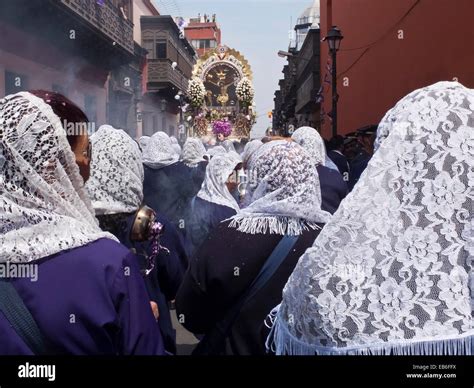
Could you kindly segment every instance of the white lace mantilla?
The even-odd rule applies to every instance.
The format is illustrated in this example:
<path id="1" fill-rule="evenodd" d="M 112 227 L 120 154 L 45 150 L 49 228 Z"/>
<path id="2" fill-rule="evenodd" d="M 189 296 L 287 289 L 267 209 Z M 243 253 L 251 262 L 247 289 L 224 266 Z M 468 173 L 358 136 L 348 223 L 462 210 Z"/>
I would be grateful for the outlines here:
<path id="1" fill-rule="evenodd" d="M 154 169 L 159 169 L 178 162 L 179 156 L 173 148 L 173 144 L 167 134 L 163 132 L 157 132 L 147 141 L 142 156 L 143 163 L 147 166 Z"/>
<path id="2" fill-rule="evenodd" d="M 26 263 L 49 256 L 62 251 L 82 246 L 103 237 L 115 239 L 112 235 L 102 232 L 99 228 L 78 167 L 59 119 L 48 105 L 29 93 L 23 92 L 14 95 L 10 95 L 0 100 L 0 262 Z"/>
<path id="3" fill-rule="evenodd" d="M 200 190 L 196 196 L 207 201 L 213 203 L 231 208 L 237 211 L 239 210 L 239 205 L 227 188 L 226 183 L 233 171 L 241 161 L 240 157 L 235 153 L 215 155 L 210 161 L 207 167 L 204 181 Z"/>
<path id="4" fill-rule="evenodd" d="M 300 127 L 292 134 L 292 139 L 306 150 L 314 160 L 316 166 L 321 165 L 325 165 L 326 161 L 326 151 L 323 139 L 317 130 L 311 127 Z"/>
<path id="5" fill-rule="evenodd" d="M 143 200 L 143 187 L 144 171 L 141 159 L 141 153 L 136 142 L 126 133 L 122 130 L 116 129 L 109 125 L 103 125 L 91 136 L 92 152 L 91 175 L 86 185 L 94 208 L 97 215 L 128 213 L 133 213 L 139 208 Z"/>
<path id="6" fill-rule="evenodd" d="M 317 171 L 314 162 L 307 152 L 298 144 L 284 140 L 268 142 L 259 148 L 251 159 L 249 167 L 246 200 L 250 205 L 240 211 L 232 220 L 230 227 L 235 227 L 241 232 L 254 234 L 261 233 L 300 235 L 304 230 L 318 228 L 317 223 L 326 223 L 330 217 L 329 213 L 321 209 L 321 190 Z"/>
<path id="7" fill-rule="evenodd" d="M 199 163 L 204 161 L 204 157 L 206 153 L 206 150 L 201 140 L 196 138 L 188 138 L 183 146 L 183 150 L 181 156 L 181 161 L 187 166 L 193 168 L 197 167 Z"/>
<path id="8" fill-rule="evenodd" d="M 442 82 L 410 93 L 388 113 L 379 127 L 384 128 L 383 140 L 354 189 L 344 200 L 330 222 L 324 228 L 313 245 L 300 259 L 284 290 L 282 305 L 274 311 L 275 317 L 273 332 L 268 344 L 279 354 L 474 354 L 474 332 L 472 299 L 473 267 L 474 131 L 474 91 L 452 82 Z"/>

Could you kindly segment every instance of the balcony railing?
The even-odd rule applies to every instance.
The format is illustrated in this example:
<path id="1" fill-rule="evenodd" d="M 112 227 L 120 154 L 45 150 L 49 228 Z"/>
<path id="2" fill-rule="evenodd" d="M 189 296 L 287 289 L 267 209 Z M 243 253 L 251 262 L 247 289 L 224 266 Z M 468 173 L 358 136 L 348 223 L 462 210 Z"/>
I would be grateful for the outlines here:
<path id="1" fill-rule="evenodd" d="M 129 20 L 124 19 L 119 9 L 109 2 L 111 0 L 103 0 L 101 4 L 94 0 L 59 0 L 61 4 L 66 6 L 75 13 L 79 15 L 95 28 L 100 31 L 127 51 L 132 54 L 134 53 L 133 28 L 133 23 Z"/>
<path id="2" fill-rule="evenodd" d="M 148 59 L 148 84 L 162 84 L 157 86 L 158 89 L 161 86 L 167 86 L 164 84 L 171 84 L 177 88 L 178 90 L 185 91 L 187 90 L 188 83 L 188 79 L 177 69 L 172 69 L 172 61 L 168 59 Z M 148 89 L 153 92 L 154 86 L 153 85 L 149 85 Z"/>

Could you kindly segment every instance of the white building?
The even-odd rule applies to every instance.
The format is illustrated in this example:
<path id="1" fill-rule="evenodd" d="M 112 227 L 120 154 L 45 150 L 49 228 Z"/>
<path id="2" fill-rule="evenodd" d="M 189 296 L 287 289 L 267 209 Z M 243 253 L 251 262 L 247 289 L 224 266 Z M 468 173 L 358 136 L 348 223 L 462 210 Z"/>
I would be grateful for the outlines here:
<path id="1" fill-rule="evenodd" d="M 298 51 L 300 50 L 302 46 L 308 32 L 310 28 L 315 28 L 319 29 L 320 21 L 320 0 L 314 0 L 312 5 L 307 8 L 301 15 L 297 20 L 296 24 L 294 28 L 294 34 L 290 42 L 290 49 Z"/>

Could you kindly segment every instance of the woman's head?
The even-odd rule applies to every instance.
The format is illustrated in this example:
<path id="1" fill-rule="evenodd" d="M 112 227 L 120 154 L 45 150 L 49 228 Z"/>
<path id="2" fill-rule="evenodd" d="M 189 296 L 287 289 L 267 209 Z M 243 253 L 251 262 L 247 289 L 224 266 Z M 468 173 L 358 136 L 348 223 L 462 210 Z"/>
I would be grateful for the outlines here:
<path id="1" fill-rule="evenodd" d="M 295 195 L 299 195 L 304 194 L 306 198 L 308 207 L 318 196 L 320 201 L 319 184 L 317 172 L 314 166 L 309 159 L 306 151 L 295 143 L 284 140 L 278 140 L 262 145 L 256 152 L 255 157 L 250 167 L 249 185 L 254 195 L 253 202 L 264 196 L 273 193 L 276 200 L 290 200 Z"/>
<path id="2" fill-rule="evenodd" d="M 201 162 L 205 160 L 204 157 L 206 153 L 206 150 L 201 140 L 196 138 L 188 138 L 184 144 L 183 149 L 181 155 L 181 160 L 189 167 L 195 167 Z"/>
<path id="3" fill-rule="evenodd" d="M 325 223 L 331 215 L 321 209 L 321 192 L 317 169 L 309 155 L 303 148 L 294 142 L 283 140 L 279 140 L 264 144 L 258 148 L 251 160 L 248 172 L 248 180 L 247 191 L 244 203 L 249 205 L 233 219 L 239 231 L 251 233 L 263 233 L 268 232 L 282 234 L 300 234 L 309 227 L 316 228 L 318 223 Z"/>
<path id="4" fill-rule="evenodd" d="M 305 149 L 308 153 L 313 158 L 316 165 L 324 165 L 326 158 L 326 151 L 324 142 L 321 136 L 317 131 L 317 130 L 311 127 L 301 127 L 296 130 L 292 136 L 292 139 Z"/>
<path id="5" fill-rule="evenodd" d="M 96 239 L 100 234 L 75 158 L 59 119 L 54 113 L 51 107 L 42 100 L 29 93 L 23 92 L 0 99 L 0 211 L 2 218 L 0 225 L 0 260 L 29 261 L 44 257 L 62 250 L 76 247 Z"/>
<path id="6" fill-rule="evenodd" d="M 179 156 L 173 148 L 173 144 L 167 134 L 163 132 L 157 132 L 148 140 L 146 148 L 143 151 L 143 163 L 147 166 L 154 169 L 159 169 L 170 165 L 175 163 L 179 160 Z"/>
<path id="7" fill-rule="evenodd" d="M 76 162 L 79 167 L 81 175 L 86 182 L 89 177 L 90 173 L 91 152 L 87 127 L 88 119 L 84 112 L 75 104 L 67 98 L 59 93 L 41 90 L 32 90 L 30 93 L 40 98 L 51 107 L 54 113 L 59 117 L 61 124 L 66 132 L 66 136 L 69 144 L 75 156 Z"/>
<path id="8" fill-rule="evenodd" d="M 124 130 L 116 129 L 109 125 L 103 125 L 91 137 L 93 155 L 91 167 L 91 176 L 86 186 L 90 195 L 96 215 L 127 213 L 133 213 L 139 208 L 143 200 L 143 188 L 144 170 L 138 145 Z"/>
<path id="9" fill-rule="evenodd" d="M 474 91 L 454 82 L 442 82 L 411 92 L 388 112 L 380 127 L 379 146 L 352 192 L 346 198 L 312 245 L 300 259 L 285 288 L 279 316 L 286 327 L 278 333 L 277 353 L 297 348 L 306 353 L 370 354 L 437 353 L 466 339 L 474 326 L 472 311 L 472 296 L 469 283 L 472 279 L 472 256 L 474 200 Z M 465 352 L 469 347 L 459 346 L 458 352 Z M 428 338 L 431 346 L 420 346 Z"/>
<path id="10" fill-rule="evenodd" d="M 207 167 L 205 179 L 201 189 L 198 194 L 199 197 L 210 202 L 229 207 L 239 211 L 239 207 L 237 203 L 230 193 L 228 183 L 229 179 L 241 163 L 241 160 L 237 153 L 216 154 L 210 161 Z"/>

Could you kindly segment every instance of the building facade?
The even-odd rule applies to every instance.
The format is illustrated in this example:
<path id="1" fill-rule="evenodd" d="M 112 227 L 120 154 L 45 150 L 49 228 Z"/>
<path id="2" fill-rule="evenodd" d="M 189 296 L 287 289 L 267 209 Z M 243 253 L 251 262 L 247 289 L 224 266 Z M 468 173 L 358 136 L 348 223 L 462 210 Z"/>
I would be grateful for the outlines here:
<path id="1" fill-rule="evenodd" d="M 216 15 L 212 15 L 212 17 L 205 15 L 203 16 L 199 15 L 198 18 L 190 18 L 184 30 L 185 32 L 185 36 L 195 49 L 198 55 L 201 56 L 221 45 L 221 30 L 216 20 Z"/>
<path id="2" fill-rule="evenodd" d="M 367 125 L 378 123 L 389 109 L 395 105 L 398 100 L 415 89 L 444 80 L 457 80 L 467 87 L 474 88 L 474 51 L 471 46 L 474 39 L 474 29 L 472 25 L 472 15 L 474 15 L 474 2 L 470 0 L 458 0 L 454 2 L 442 0 L 421 1 L 411 0 L 388 1 L 370 0 L 321 0 L 321 36 L 325 36 L 332 25 L 339 26 L 344 37 L 337 58 L 337 70 L 339 101 L 338 106 L 338 133 L 343 134 Z M 324 108 L 326 119 L 322 128 L 323 135 L 328 139 L 331 135 L 331 122 L 327 116 L 331 109 L 331 87 L 324 91 Z M 321 69 L 324 69 L 328 61 L 328 45 L 323 41 L 321 48 Z"/>
<path id="3" fill-rule="evenodd" d="M 321 84 L 320 69 L 320 55 L 319 0 L 315 0 L 312 5 L 305 10 L 297 20 L 294 30 L 293 37 L 290 41 L 286 64 L 283 69 L 283 79 L 279 81 L 279 89 L 275 92 L 273 116 L 273 125 L 274 131 L 283 135 L 291 135 L 292 130 L 302 126 L 311 126 L 319 130 L 320 124 L 320 104 L 317 99 Z"/>
<path id="4" fill-rule="evenodd" d="M 178 126 L 181 116 L 181 104 L 175 97 L 180 93 L 184 95 L 187 91 L 188 83 L 192 75 L 192 70 L 196 60 L 196 52 L 186 38 L 182 36 L 180 30 L 171 16 L 144 16 L 140 17 L 142 45 L 147 52 L 147 57 L 143 83 L 144 89 L 141 104 L 143 135 L 150 135 L 157 131 L 164 131 L 171 135 L 178 136 Z"/>
<path id="5" fill-rule="evenodd" d="M 40 89 L 57 91 L 64 94 L 84 110 L 93 124 L 97 127 L 108 122 L 108 92 L 109 76 L 111 71 L 134 61 L 135 49 L 133 38 L 133 24 L 131 20 L 131 1 L 123 1 L 85 2 L 77 0 L 18 0 L 14 2 L 0 2 L 0 33 L 2 37 L 0 41 L 0 94 L 5 95 L 25 90 Z"/>

